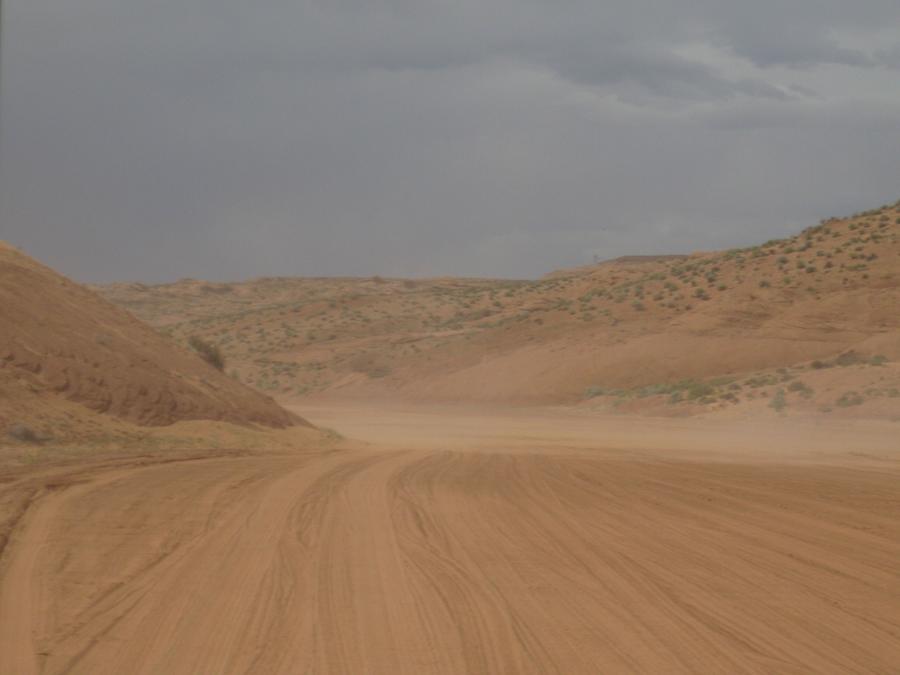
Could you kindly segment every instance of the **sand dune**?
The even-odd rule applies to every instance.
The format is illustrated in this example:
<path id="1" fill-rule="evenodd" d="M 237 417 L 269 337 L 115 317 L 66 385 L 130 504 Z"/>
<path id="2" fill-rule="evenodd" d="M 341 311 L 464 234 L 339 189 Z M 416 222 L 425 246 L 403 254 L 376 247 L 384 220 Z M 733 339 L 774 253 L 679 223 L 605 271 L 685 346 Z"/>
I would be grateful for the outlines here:
<path id="1" fill-rule="evenodd" d="M 900 459 L 890 426 L 770 429 L 755 439 L 723 424 L 709 432 L 688 422 L 657 421 L 647 429 L 549 411 L 502 414 L 345 409 L 310 410 L 312 421 L 370 435 L 379 443 L 328 452 L 236 455 L 137 465 L 131 460 L 44 470 L 45 489 L 31 502 L 3 559 L 0 581 L 0 673 L 184 673 L 448 674 L 645 672 L 888 673 L 900 662 Z"/>

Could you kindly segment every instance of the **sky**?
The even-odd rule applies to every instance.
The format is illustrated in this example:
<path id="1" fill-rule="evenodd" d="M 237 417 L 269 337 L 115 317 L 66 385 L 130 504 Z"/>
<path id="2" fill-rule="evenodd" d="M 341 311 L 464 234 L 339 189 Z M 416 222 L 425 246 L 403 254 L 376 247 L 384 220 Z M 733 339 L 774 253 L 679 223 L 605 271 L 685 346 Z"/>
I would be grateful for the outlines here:
<path id="1" fill-rule="evenodd" d="M 530 277 L 620 254 L 685 252 L 748 245 L 793 233 L 826 217 L 848 214 L 900 199 L 900 3 L 895 0 L 590 0 L 244 0 L 6 0 L 0 98 L 0 237 L 81 282 L 167 281 L 185 277 L 225 280 L 282 275 L 483 276 Z"/>

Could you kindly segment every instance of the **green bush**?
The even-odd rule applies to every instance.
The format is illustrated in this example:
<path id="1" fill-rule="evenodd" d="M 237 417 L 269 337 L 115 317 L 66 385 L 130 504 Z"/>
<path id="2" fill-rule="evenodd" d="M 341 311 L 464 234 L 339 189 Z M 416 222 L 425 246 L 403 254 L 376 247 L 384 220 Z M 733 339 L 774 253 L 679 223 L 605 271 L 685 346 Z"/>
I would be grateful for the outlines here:
<path id="1" fill-rule="evenodd" d="M 787 405 L 785 393 L 784 389 L 779 389 L 768 405 L 772 408 L 777 412 L 781 412 L 785 409 Z"/>
<path id="2" fill-rule="evenodd" d="M 715 390 L 711 385 L 700 382 L 692 382 L 687 385 L 686 389 L 687 399 L 694 400 L 704 398 L 713 394 Z"/>
<path id="3" fill-rule="evenodd" d="M 206 340 L 199 336 L 191 336 L 189 339 L 189 345 L 208 363 L 220 371 L 224 371 L 226 363 L 225 358 L 218 346 Z"/>

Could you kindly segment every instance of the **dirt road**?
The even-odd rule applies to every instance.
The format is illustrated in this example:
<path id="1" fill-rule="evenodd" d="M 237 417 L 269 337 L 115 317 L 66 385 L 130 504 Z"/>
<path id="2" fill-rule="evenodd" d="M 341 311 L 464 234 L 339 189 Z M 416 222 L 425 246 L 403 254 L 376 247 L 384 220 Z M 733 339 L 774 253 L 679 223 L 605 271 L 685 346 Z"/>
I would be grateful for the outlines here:
<path id="1" fill-rule="evenodd" d="M 558 673 L 888 673 L 900 670 L 900 462 L 891 437 L 830 434 L 729 443 L 725 426 L 705 435 L 685 424 L 654 422 L 630 436 L 588 420 L 462 416 L 323 410 L 309 416 L 354 433 L 368 431 L 380 442 L 369 447 L 315 454 L 220 457 L 156 465 L 106 467 L 43 491 L 24 515 L 3 557 L 0 581 L 0 673 L 173 674 L 261 673 L 379 675 Z"/>

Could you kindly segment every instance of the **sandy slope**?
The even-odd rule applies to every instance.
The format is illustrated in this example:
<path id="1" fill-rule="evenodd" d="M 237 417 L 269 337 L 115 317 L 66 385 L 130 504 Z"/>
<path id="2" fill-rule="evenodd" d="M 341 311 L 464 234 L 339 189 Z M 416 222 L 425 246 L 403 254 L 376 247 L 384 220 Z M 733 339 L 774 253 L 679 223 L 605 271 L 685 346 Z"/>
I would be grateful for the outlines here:
<path id="1" fill-rule="evenodd" d="M 380 444 L 330 452 L 213 457 L 148 465 L 117 463 L 47 471 L 48 488 L 27 509 L 0 569 L 0 673 L 292 673 L 345 674 L 683 672 L 890 673 L 900 661 L 900 460 L 890 425 L 776 428 L 751 438 L 747 428 L 664 420 L 640 425 L 549 411 L 508 413 L 311 410 L 312 421 L 375 437 Z"/>
<path id="2" fill-rule="evenodd" d="M 190 280 L 157 286 L 118 284 L 97 289 L 107 298 L 182 341 L 197 333 L 222 346 L 235 377 L 283 401 L 387 400 L 530 405 L 599 403 L 622 412 L 685 415 L 720 409 L 766 408 L 766 402 L 785 389 L 787 414 L 829 411 L 840 417 L 900 418 L 900 221 L 899 203 L 847 218 L 822 222 L 793 237 L 747 248 L 672 257 L 630 257 L 529 281 L 477 279 L 357 279 L 267 278 L 235 283 L 213 283 Z M 720 388 L 696 397 L 664 389 L 694 379 Z M 813 364 L 833 363 L 843 355 L 856 356 L 859 362 L 825 372 L 813 371 Z M 786 368 L 792 378 L 806 377 L 794 391 L 778 372 Z"/>
<path id="3" fill-rule="evenodd" d="M 188 420 L 212 420 L 280 428 L 305 423 L 278 406 L 273 400 L 223 374 L 190 351 L 183 348 L 83 286 L 69 280 L 0 241 L 0 439 L 14 424 L 25 423 L 44 438 L 63 439 L 102 435 L 106 431 L 125 434 L 129 425 L 162 426 Z"/>

